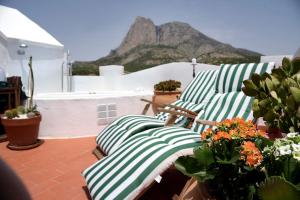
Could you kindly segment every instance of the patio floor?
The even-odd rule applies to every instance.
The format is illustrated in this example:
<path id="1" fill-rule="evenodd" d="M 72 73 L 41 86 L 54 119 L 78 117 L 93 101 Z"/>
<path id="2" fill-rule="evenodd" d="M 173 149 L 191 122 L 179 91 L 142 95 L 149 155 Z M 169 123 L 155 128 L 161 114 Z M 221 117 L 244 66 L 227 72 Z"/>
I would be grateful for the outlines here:
<path id="1" fill-rule="evenodd" d="M 59 199 L 86 200 L 88 198 L 82 187 L 85 186 L 85 182 L 80 173 L 86 168 L 96 161 L 97 161 L 96 157 L 92 154 L 92 151 L 95 146 L 95 137 L 87 137 L 89 138 L 69 139 L 57 139 L 45 140 L 45 143 L 35 149 L 20 151 L 15 151 L 7 149 L 6 146 L 8 142 L 4 142 L 0 143 L 0 156 L 19 176 L 25 184 L 31 195 L 32 199 L 37 200 L 52 200 Z"/>

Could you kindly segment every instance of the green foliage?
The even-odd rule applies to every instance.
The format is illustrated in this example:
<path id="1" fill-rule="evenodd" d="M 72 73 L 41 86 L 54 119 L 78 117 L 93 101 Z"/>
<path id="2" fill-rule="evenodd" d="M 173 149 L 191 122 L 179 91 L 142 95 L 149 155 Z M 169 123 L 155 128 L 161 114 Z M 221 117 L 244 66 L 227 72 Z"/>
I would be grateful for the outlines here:
<path id="1" fill-rule="evenodd" d="M 99 67 L 92 64 L 75 63 L 74 63 L 72 67 L 72 75 L 99 75 Z"/>
<path id="2" fill-rule="evenodd" d="M 154 85 L 154 89 L 157 91 L 175 91 L 179 88 L 181 87 L 181 82 L 173 80 L 169 80 L 160 82 L 159 83 Z"/>
<path id="3" fill-rule="evenodd" d="M 279 176 L 274 176 L 267 178 L 264 182 L 260 184 L 258 191 L 258 193 L 259 197 L 263 200 L 283 200 L 281 199 L 289 200 L 293 200 L 300 199 L 300 189 L 291 183 L 287 181 L 283 178 Z"/>
<path id="4" fill-rule="evenodd" d="M 251 96 L 255 98 L 252 106 L 254 117 L 258 118 L 261 117 L 273 128 L 280 128 L 284 132 L 300 132 L 300 63 L 293 62 L 286 58 L 284 58 L 282 62 L 282 67 L 273 69 L 271 74 L 266 73 L 261 75 L 255 74 L 251 77 L 251 80 L 245 80 L 244 83 L 245 87 L 241 89 L 247 96 Z"/>

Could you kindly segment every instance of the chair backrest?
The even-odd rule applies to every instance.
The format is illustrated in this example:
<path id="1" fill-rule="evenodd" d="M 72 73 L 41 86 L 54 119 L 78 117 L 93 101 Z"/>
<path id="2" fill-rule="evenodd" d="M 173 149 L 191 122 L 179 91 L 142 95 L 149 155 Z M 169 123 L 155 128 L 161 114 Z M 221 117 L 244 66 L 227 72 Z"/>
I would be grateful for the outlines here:
<path id="1" fill-rule="evenodd" d="M 243 81 L 249 79 L 253 74 L 254 73 L 261 74 L 265 72 L 270 73 L 273 68 L 274 68 L 275 64 L 274 62 L 269 62 L 271 63 L 263 63 L 235 64 L 222 64 L 216 79 L 215 86 L 216 93 L 225 93 L 235 91 L 241 91 L 242 85 L 243 85 Z"/>
<path id="2" fill-rule="evenodd" d="M 202 112 L 198 113 L 197 119 L 199 119 L 219 122 L 227 118 L 239 117 L 247 120 L 249 119 L 253 119 L 252 110 L 252 106 L 253 98 L 246 96 L 241 90 L 244 80 L 251 78 L 252 74 L 255 73 L 261 74 L 267 71 L 269 74 L 274 67 L 275 63 L 252 63 L 248 64 L 235 64 L 237 65 L 225 64 L 227 65 L 222 64 L 216 79 L 215 84 L 215 94 L 211 96 L 210 100 L 205 106 Z M 192 127 L 192 130 L 201 133 L 210 126 L 206 125 L 200 125 L 195 122 Z"/>
<path id="3" fill-rule="evenodd" d="M 196 77 L 190 82 L 182 93 L 179 99 L 185 102 L 192 102 L 196 104 L 197 104 L 203 101 L 209 94 L 214 92 L 214 86 L 218 70 L 205 70 L 207 71 L 202 71 L 198 73 Z"/>
<path id="4" fill-rule="evenodd" d="M 253 98 L 247 96 L 241 92 L 229 92 L 227 93 L 218 93 L 213 96 L 202 112 L 200 112 L 196 119 L 199 119 L 211 121 L 215 121 L 219 122 L 225 119 L 230 119 L 235 117 L 239 117 L 248 120 L 253 120 L 252 107 Z M 205 130 L 211 126 L 199 124 L 195 122 L 192 127 L 192 130 L 201 134 Z"/>
<path id="5" fill-rule="evenodd" d="M 198 73 L 196 77 L 190 82 L 182 93 L 179 99 L 180 100 L 175 101 L 172 105 L 178 106 L 192 111 L 197 112 L 203 108 L 205 104 L 210 98 L 214 93 L 215 86 L 215 81 L 218 71 L 219 70 L 205 70 L 207 71 L 202 71 Z M 176 120 L 175 124 L 181 126 L 185 126 L 189 123 L 188 122 L 185 117 L 181 117 Z M 156 115 L 156 118 L 164 121 L 168 118 L 169 114 L 170 113 L 161 112 Z"/>

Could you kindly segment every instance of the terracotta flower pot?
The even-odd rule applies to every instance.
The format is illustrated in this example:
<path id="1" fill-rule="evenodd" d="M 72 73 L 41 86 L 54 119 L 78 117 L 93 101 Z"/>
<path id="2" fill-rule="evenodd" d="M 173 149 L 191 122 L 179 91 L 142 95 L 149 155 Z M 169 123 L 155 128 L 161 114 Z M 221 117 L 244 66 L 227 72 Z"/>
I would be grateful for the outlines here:
<path id="1" fill-rule="evenodd" d="M 1 120 L 6 132 L 8 141 L 9 141 L 8 148 L 16 150 L 26 149 L 33 148 L 40 145 L 39 143 L 41 142 L 38 138 L 39 127 L 41 119 L 41 115 L 34 116 L 36 117 L 25 119 L 6 119 L 2 118 Z"/>
<path id="2" fill-rule="evenodd" d="M 177 100 L 181 93 L 182 92 L 178 90 L 176 91 L 154 91 L 154 96 L 153 94 L 152 100 L 153 104 L 152 105 L 152 109 L 154 113 L 154 114 L 158 113 L 158 105 L 167 104 L 169 104 Z"/>
<path id="3" fill-rule="evenodd" d="M 284 137 L 285 134 L 283 133 L 282 132 L 279 128 L 274 128 L 268 127 L 268 128 L 267 132 L 269 137 L 271 140 L 275 140 L 276 138 L 280 138 Z"/>

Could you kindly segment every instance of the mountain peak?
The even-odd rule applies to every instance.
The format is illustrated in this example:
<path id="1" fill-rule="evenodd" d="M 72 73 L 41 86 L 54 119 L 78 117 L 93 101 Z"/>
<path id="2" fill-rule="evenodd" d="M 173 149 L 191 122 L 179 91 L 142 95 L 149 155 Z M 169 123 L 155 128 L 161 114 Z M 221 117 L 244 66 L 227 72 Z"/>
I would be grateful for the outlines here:
<path id="1" fill-rule="evenodd" d="M 220 42 L 207 36 L 186 23 L 175 21 L 156 26 L 152 20 L 144 17 L 138 16 L 130 27 L 129 31 L 119 47 L 113 51 L 107 56 L 91 62 L 78 62 L 73 65 L 79 67 L 84 66 L 89 66 L 98 70 L 98 66 L 115 64 L 124 65 L 127 72 L 137 71 L 165 63 L 186 61 L 190 62 L 191 58 L 197 58 L 200 62 L 213 64 L 228 63 L 255 62 L 259 61 L 261 54 L 243 49 L 235 48 L 231 45 Z"/>
<path id="2" fill-rule="evenodd" d="M 142 44 L 147 45 L 151 45 L 156 43 L 156 28 L 154 24 L 151 19 L 144 18 L 144 17 L 140 16 L 136 17 L 135 21 L 131 26 L 126 36 L 122 42 L 119 48 L 117 48 L 116 52 L 119 56 L 127 52 L 131 49 L 136 47 Z"/>

